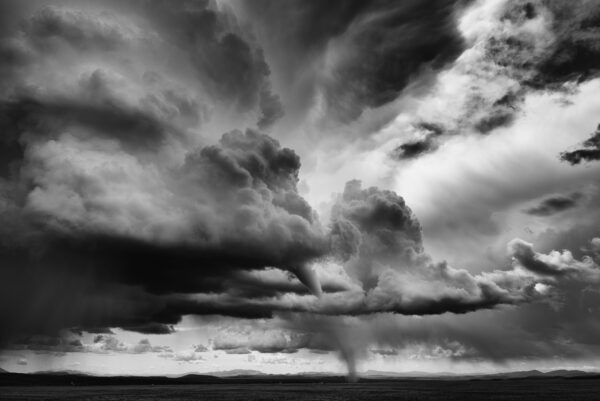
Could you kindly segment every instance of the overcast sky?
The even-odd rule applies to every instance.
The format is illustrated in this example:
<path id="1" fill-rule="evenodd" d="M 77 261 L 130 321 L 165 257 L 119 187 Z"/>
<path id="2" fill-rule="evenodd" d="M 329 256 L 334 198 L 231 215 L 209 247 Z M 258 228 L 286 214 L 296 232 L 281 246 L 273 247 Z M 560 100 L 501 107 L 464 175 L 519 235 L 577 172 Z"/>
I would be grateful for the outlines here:
<path id="1" fill-rule="evenodd" d="M 270 373 L 391 371 L 466 372 L 561 368 L 596 369 L 600 359 L 600 4 L 593 0 L 276 0 L 158 1 L 2 0 L 0 10 L 0 367 L 9 371 L 74 370 L 97 374 L 176 374 L 250 368 Z"/>

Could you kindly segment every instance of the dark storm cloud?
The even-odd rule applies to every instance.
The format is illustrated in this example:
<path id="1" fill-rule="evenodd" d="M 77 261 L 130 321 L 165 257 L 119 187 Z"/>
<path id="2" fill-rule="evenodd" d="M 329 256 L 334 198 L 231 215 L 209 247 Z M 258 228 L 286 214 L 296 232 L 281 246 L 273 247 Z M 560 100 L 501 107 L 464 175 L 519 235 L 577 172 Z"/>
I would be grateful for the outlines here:
<path id="1" fill-rule="evenodd" d="M 583 148 L 572 151 L 568 151 L 561 153 L 561 159 L 573 165 L 577 165 L 583 162 L 595 161 L 600 160 L 600 124 L 595 133 L 588 139 L 583 143 Z"/>
<path id="2" fill-rule="evenodd" d="M 395 99 L 414 77 L 429 69 L 439 69 L 451 61 L 460 53 L 463 43 L 456 29 L 454 17 L 458 7 L 466 2 L 450 0 L 404 1 L 332 1 L 324 2 L 312 0 L 284 2 L 262 1 L 237 3 L 250 17 L 251 21 L 260 24 L 256 29 L 263 30 L 264 40 L 271 51 L 274 62 L 281 72 L 283 84 L 296 95 L 291 101 L 295 108 L 306 109 L 317 91 L 324 94 L 327 110 L 343 121 L 352 120 L 360 115 L 365 108 L 378 107 Z M 313 75 L 307 83 L 305 77 Z"/>
<path id="3" fill-rule="evenodd" d="M 157 334 L 159 325 L 175 324 L 179 319 L 179 315 L 165 304 L 165 300 L 158 296 L 149 294 L 137 287 L 105 283 L 95 278 L 93 273 L 85 267 L 81 270 L 73 269 L 69 271 L 69 261 L 65 260 L 58 265 L 42 256 L 37 257 L 9 246 L 3 246 L 1 252 L 2 268 L 0 274 L 2 281 L 0 285 L 1 295 L 0 316 L 4 326 L 0 342 L 10 341 L 21 337 L 25 334 L 37 333 L 47 335 L 54 335 L 63 328 L 76 327 L 80 330 L 92 332 L 105 332 L 97 328 L 112 327 L 122 327 L 149 333 Z M 20 261 L 15 258 L 19 254 Z M 164 329 L 163 333 L 171 332 Z"/>
<path id="4" fill-rule="evenodd" d="M 245 255 L 243 264 L 250 267 L 260 263 L 264 266 L 275 266 L 297 272 L 300 279 L 305 281 L 303 264 L 321 255 L 326 251 L 316 225 L 316 217 L 308 204 L 298 193 L 296 188 L 300 163 L 299 157 L 290 149 L 280 147 L 278 142 L 267 136 L 251 131 L 245 133 L 233 132 L 224 135 L 218 146 L 210 146 L 188 156 L 182 169 L 182 182 L 189 188 L 199 188 L 197 195 L 205 197 L 206 188 L 210 189 L 210 194 L 218 209 L 234 211 L 226 229 L 230 230 L 231 242 L 226 240 L 223 252 L 225 258 L 236 258 L 240 256 L 228 255 L 227 249 L 235 246 L 237 255 Z M 265 203 L 271 210 L 264 211 Z M 256 237 L 261 231 L 264 238 Z M 208 232 L 204 234 L 209 237 L 213 234 Z M 233 199 L 228 194 L 236 194 Z"/>
<path id="5" fill-rule="evenodd" d="M 141 1 L 135 5 L 160 27 L 165 37 L 175 46 L 184 52 L 189 58 L 201 83 L 210 94 L 228 105 L 236 107 L 240 112 L 247 112 L 256 109 L 260 111 L 258 126 L 263 129 L 271 125 L 284 114 L 277 94 L 273 94 L 269 80 L 270 70 L 260 46 L 252 40 L 251 34 L 242 30 L 233 16 L 224 11 L 219 11 L 211 1 L 195 1 L 179 0 L 174 2 L 170 1 Z"/>
<path id="6" fill-rule="evenodd" d="M 51 226 L 46 227 L 50 236 L 45 256 L 47 260 L 72 259 L 74 263 L 88 259 L 96 261 L 98 274 L 109 276 L 120 275 L 120 280 L 143 285 L 154 292 L 193 291 L 201 290 L 203 280 L 212 288 L 210 270 L 219 268 L 227 276 L 227 270 L 246 269 L 259 269 L 269 266 L 279 266 L 286 270 L 295 272 L 303 279 L 307 279 L 303 264 L 324 254 L 325 242 L 314 223 L 313 211 L 296 191 L 297 172 L 300 161 L 293 151 L 280 147 L 275 140 L 252 131 L 246 133 L 234 132 L 224 135 L 219 146 L 209 146 L 189 154 L 183 165 L 173 178 L 183 207 L 187 208 L 191 218 L 189 230 L 175 235 L 183 242 L 183 235 L 191 235 L 182 243 L 154 243 L 138 237 L 119 234 L 118 226 L 113 226 L 108 232 L 78 218 L 88 215 L 93 221 L 94 207 L 82 211 L 82 216 L 70 215 L 56 221 L 64 230 L 54 232 Z M 104 192 L 110 190 L 100 177 L 78 176 L 71 181 L 33 180 L 39 187 L 33 190 L 40 194 L 41 220 L 51 216 L 56 211 L 46 207 L 52 196 L 52 186 L 68 187 L 84 200 L 97 191 Z M 180 280 L 194 271 L 194 266 L 202 266 L 208 274 L 187 280 Z M 39 160 L 40 166 L 50 168 L 49 160 Z M 112 204 L 98 205 L 101 209 L 119 207 Z M 174 265 L 170 273 L 166 273 L 161 267 Z M 197 209 L 192 201 L 213 211 Z"/>
<path id="7" fill-rule="evenodd" d="M 42 61 L 57 59 L 82 61 L 84 57 L 94 59 L 109 51 L 115 64 L 126 63 L 137 57 L 159 52 L 166 52 L 186 69 L 188 64 L 193 70 L 195 82 L 201 85 L 211 99 L 242 113 L 256 113 L 259 129 L 267 128 L 284 114 L 278 97 L 272 90 L 269 78 L 270 71 L 259 45 L 238 26 L 234 16 L 224 11 L 219 11 L 213 3 L 208 1 L 195 2 L 185 1 L 170 2 L 156 1 L 152 2 L 138 1 L 129 3 L 113 9 L 111 4 L 101 11 L 94 11 L 88 7 L 76 8 L 49 6 L 31 10 L 31 16 L 27 16 L 4 37 L 0 37 L 0 53 L 6 56 L 0 62 L 0 70 L 7 82 L 19 82 L 23 75 L 32 70 Z M 145 102 L 152 102 L 157 100 L 149 97 Z M 133 21 L 127 18 L 133 15 L 137 19 Z M 152 25 L 152 30 L 148 30 L 148 24 Z"/>
<path id="8" fill-rule="evenodd" d="M 600 22 L 600 5 L 592 1 L 578 0 L 576 1 L 565 1 L 543 2 L 544 7 L 548 8 L 553 14 L 552 27 L 557 39 L 552 47 L 551 51 L 539 66 L 537 76 L 530 82 L 534 86 L 542 86 L 561 83 L 570 80 L 576 79 L 580 81 L 596 77 L 600 68 L 600 48 L 597 44 L 600 40 L 600 34 L 597 29 Z"/>
<path id="9" fill-rule="evenodd" d="M 388 191 L 380 191 L 373 188 L 363 191 L 355 181 L 348 186 L 337 209 L 336 225 L 347 224 L 335 236 L 334 242 L 347 250 L 348 270 L 358 277 L 365 277 L 365 283 L 371 290 L 367 295 L 359 292 L 340 293 L 341 299 L 335 292 L 325 291 L 322 301 L 308 296 L 293 302 L 275 296 L 272 285 L 280 295 L 297 291 L 278 278 L 271 285 L 266 278 L 232 275 L 228 278 L 226 271 L 239 263 L 244 263 L 242 267 L 260 269 L 242 252 L 224 257 L 205 249 L 176 250 L 147 244 L 138 249 L 134 242 L 125 242 L 115 249 L 115 242 L 97 240 L 86 244 L 73 239 L 54 249 L 49 241 L 45 245 L 46 249 L 36 257 L 47 265 L 56 267 L 48 271 L 31 268 L 23 270 L 27 262 L 16 263 L 14 270 L 7 269 L 4 273 L 16 274 L 3 282 L 26 285 L 21 291 L 45 305 L 44 297 L 61 306 L 59 321 L 43 321 L 53 316 L 44 308 L 25 312 L 29 326 L 34 315 L 33 327 L 42 322 L 48 330 L 71 326 L 88 327 L 111 326 L 146 332 L 169 332 L 168 325 L 177 323 L 181 316 L 191 314 L 202 315 L 217 314 L 249 318 L 271 317 L 275 311 L 311 311 L 327 314 L 366 314 L 385 311 L 403 314 L 436 314 L 448 312 L 464 313 L 469 311 L 526 301 L 533 281 L 498 272 L 498 277 L 472 276 L 464 271 L 453 269 L 443 264 L 420 263 L 422 247 L 418 223 L 400 197 Z M 25 279 L 27 274 L 37 274 L 41 287 L 33 286 Z M 203 296 L 168 295 L 172 292 L 207 293 Z M 217 274 L 206 268 L 228 262 L 219 269 L 225 273 Z M 251 293 L 246 289 L 249 281 L 255 288 Z M 18 316 L 13 316 L 13 327 L 18 327 Z M 335 291 L 350 290 L 333 284 Z M 149 331 L 149 327 L 164 329 Z M 64 284 L 67 276 L 70 285 Z"/>
<path id="10" fill-rule="evenodd" d="M 312 210 L 296 191 L 299 160 L 293 151 L 283 148 L 272 138 L 250 131 L 245 133 L 235 132 L 224 135 L 219 145 L 209 146 L 190 153 L 172 183 L 177 188 L 180 206 L 188 210 L 190 226 L 162 243 L 133 234 L 122 235 L 115 221 L 104 227 L 94 225 L 93 209 L 83 210 L 81 216 L 69 215 L 58 216 L 52 207 L 41 210 L 21 210 L 16 220 L 9 215 L 12 211 L 4 210 L 3 221 L 17 226 L 5 225 L 5 244 L 2 251 L 4 283 L 23 286 L 21 292 L 43 305 L 45 296 L 55 304 L 64 303 L 58 321 L 42 307 L 38 310 L 5 311 L 4 317 L 17 329 L 19 315 L 41 330 L 46 323 L 49 330 L 65 327 L 119 327 L 144 333 L 170 333 L 169 325 L 177 323 L 183 314 L 225 314 L 250 317 L 269 316 L 272 311 L 256 309 L 239 301 L 233 305 L 187 301 L 183 302 L 163 296 L 170 293 L 231 292 L 245 295 L 252 280 L 234 272 L 276 266 L 294 274 L 315 293 L 322 290 L 307 263 L 326 252 L 325 236 L 319 230 Z M 61 178 L 60 185 L 83 197 L 108 189 L 102 180 L 81 186 L 83 177 L 72 180 Z M 259 278 L 255 280 L 256 297 L 291 290 L 307 293 L 281 281 L 261 288 Z M 59 183 L 53 179 L 44 183 L 39 205 L 49 205 L 53 186 Z M 344 289 L 333 282 L 325 289 L 336 291 Z M 33 283 L 27 279 L 30 274 L 38 277 Z M 109 303 L 103 303 L 108 295 L 115 299 Z M 32 314 L 43 321 L 31 322 Z M 5 288 L 4 298 L 12 293 Z M 106 203 L 102 208 L 117 206 Z M 61 278 L 70 278 L 67 285 Z M 13 213 L 19 206 L 13 205 Z"/>
<path id="11" fill-rule="evenodd" d="M 478 275 L 450 267 L 445 263 L 432 263 L 423 250 L 420 225 L 401 197 L 391 192 L 374 188 L 364 189 L 356 182 L 350 182 L 334 207 L 331 240 L 335 257 L 346 259 L 345 270 L 362 283 L 367 292 L 360 291 L 345 280 L 322 286 L 326 289 L 320 300 L 298 290 L 298 284 L 276 275 L 276 271 L 266 269 L 265 276 L 235 271 L 241 269 L 259 269 L 269 262 L 268 255 L 255 254 L 251 259 L 242 246 L 233 256 L 217 249 L 171 249 L 148 244 L 137 250 L 133 241 L 120 246 L 120 252 L 105 260 L 111 249 L 101 242 L 94 243 L 93 252 L 80 260 L 95 260 L 99 265 L 92 267 L 93 276 L 117 283 L 141 286 L 155 295 L 140 292 L 133 300 L 130 294 L 121 301 L 131 307 L 131 315 L 115 316 L 105 324 L 141 331 L 150 322 L 160 323 L 164 327 L 177 323 L 182 315 L 204 315 L 217 314 L 248 318 L 270 317 L 277 311 L 308 311 L 330 315 L 360 315 L 383 312 L 411 315 L 443 314 L 447 312 L 460 313 L 532 301 L 541 296 L 534 289 L 537 280 L 532 276 L 514 271 L 499 271 Z M 225 186 L 229 180 L 211 170 L 209 165 L 206 171 Z M 197 266 L 221 266 L 218 275 L 205 268 L 200 276 Z M 225 172 L 241 179 L 238 170 L 227 168 Z M 241 133 L 235 133 L 236 140 L 224 139 L 224 144 L 241 140 Z M 262 247 L 260 243 L 252 243 L 252 250 L 257 253 Z M 262 180 L 278 182 L 282 179 L 276 175 Z M 287 294 L 302 295 L 298 299 L 282 297 Z M 98 321 L 89 319 L 88 326 L 99 326 Z M 182 292 L 195 293 L 187 297 Z M 174 291 L 182 295 L 168 295 Z M 85 248 L 77 244 L 76 249 Z M 111 292 L 118 295 L 114 287 Z"/>
<path id="12" fill-rule="evenodd" d="M 565 196 L 557 196 L 546 198 L 538 205 L 525 210 L 525 213 L 536 216 L 550 216 L 573 208 L 577 206 L 582 197 L 581 193 L 575 193 Z"/>
<path id="13" fill-rule="evenodd" d="M 3 332 L 1 343 L 27 333 L 52 334 L 67 326 L 82 331 L 105 332 L 109 326 L 150 334 L 169 334 L 183 314 L 198 312 L 264 316 L 265 311 L 253 312 L 249 306 L 231 308 L 187 302 L 169 294 L 236 291 L 235 285 L 244 281 L 238 271 L 278 267 L 297 276 L 315 292 L 321 291 L 307 263 L 323 254 L 327 246 L 310 207 L 296 192 L 299 159 L 291 149 L 281 148 L 277 141 L 253 131 L 227 133 L 219 144 L 188 151 L 188 157 L 174 165 L 162 154 L 175 145 L 188 145 L 185 129 L 196 125 L 205 113 L 201 103 L 157 73 L 142 69 L 142 76 L 122 75 L 124 65 L 131 67 L 136 62 L 116 57 L 109 66 L 95 59 L 100 53 L 130 50 L 149 33 L 113 14 L 53 7 L 36 10 L 2 40 L 2 48 L 9 57 L 2 59 L 2 86 L 9 88 L 1 100 L 0 183 L 0 265 Z M 235 33 L 235 20 L 203 4 L 183 3 L 142 7 L 151 17 L 180 29 L 173 34 L 157 31 L 191 56 L 199 80 L 221 101 L 234 102 L 241 110 L 262 109 L 260 126 L 267 127 L 280 116 L 277 97 L 270 90 L 267 67 L 260 49 Z M 47 80 L 34 69 L 59 61 L 61 56 L 68 61 L 103 65 L 78 74 L 69 82 Z M 274 294 L 292 289 L 307 294 L 304 286 L 296 280 L 291 286 L 282 282 L 265 285 L 267 293 Z M 252 284 L 260 297 L 260 278 Z M 11 307 L 17 296 L 20 308 Z M 143 82 L 142 91 L 134 82 Z"/>
<path id="14" fill-rule="evenodd" d="M 519 36 L 517 31 L 491 36 L 486 46 L 488 56 L 501 66 L 523 71 L 531 69 L 533 74 L 519 74 L 525 87 L 539 88 L 556 87 L 565 82 L 575 80 L 586 80 L 594 77 L 600 66 L 600 50 L 597 45 L 599 37 L 596 28 L 600 20 L 600 7 L 593 2 L 582 0 L 575 1 L 515 1 L 507 3 L 501 18 L 516 23 L 542 17 L 544 13 L 550 13 L 549 28 L 553 35 L 551 43 L 538 55 L 531 37 Z"/>
<path id="15" fill-rule="evenodd" d="M 101 164 L 92 176 L 85 173 L 87 159 L 70 158 L 69 170 L 63 170 L 63 154 L 44 150 L 65 140 L 62 136 L 44 143 L 44 136 L 23 144 L 26 148 L 22 181 L 34 180 L 24 201 L 8 199 L 3 215 L 3 282 L 12 287 L 3 289 L 4 305 L 12 305 L 11 293 L 23 294 L 29 301 L 17 308 L 3 309 L 3 318 L 14 332 L 50 332 L 65 327 L 120 327 L 145 333 L 168 333 L 183 315 L 217 314 L 248 318 L 271 317 L 276 311 L 310 311 L 329 315 L 392 312 L 402 314 L 462 313 L 535 299 L 531 291 L 534 281 L 505 272 L 475 276 L 442 263 L 432 264 L 423 249 L 420 225 L 402 198 L 395 193 L 374 188 L 362 189 L 358 181 L 349 182 L 333 209 L 331 242 L 335 258 L 347 259 L 344 268 L 364 286 L 366 292 L 358 291 L 347 280 L 325 282 L 322 300 L 296 290 L 297 284 L 239 273 L 275 267 L 296 275 L 314 294 L 321 294 L 321 285 L 307 263 L 329 255 L 325 237 L 310 206 L 297 193 L 299 157 L 273 139 L 253 131 L 226 133 L 218 144 L 191 151 L 172 176 L 173 169 L 161 176 L 170 185 L 155 187 L 151 199 L 163 192 L 171 195 L 168 208 L 151 206 L 148 211 L 127 216 L 128 200 L 109 196 L 113 190 L 100 172 L 133 156 L 116 147 L 110 157 L 118 157 L 114 162 Z M 156 215 L 171 216 L 173 208 L 186 217 L 174 227 Z M 130 191 L 145 191 L 124 177 Z M 76 198 L 84 199 L 89 206 L 80 209 Z M 101 148 L 93 157 L 108 157 Z M 283 296 L 296 293 L 298 299 Z M 66 204 L 71 212 L 63 213 Z M 151 233 L 168 233 L 161 237 Z M 62 200 L 65 191 L 71 195 Z"/>

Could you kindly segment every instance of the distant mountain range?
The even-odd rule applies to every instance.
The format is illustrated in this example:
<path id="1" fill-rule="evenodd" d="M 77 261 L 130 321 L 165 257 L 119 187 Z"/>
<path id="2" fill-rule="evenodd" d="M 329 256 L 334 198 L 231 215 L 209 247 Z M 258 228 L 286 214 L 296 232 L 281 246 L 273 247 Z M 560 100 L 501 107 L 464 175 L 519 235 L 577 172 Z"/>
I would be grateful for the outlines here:
<path id="1" fill-rule="evenodd" d="M 475 379 L 479 378 L 488 379 L 512 379 L 525 378 L 548 377 L 572 377 L 596 375 L 600 376 L 600 372 L 589 372 L 578 370 L 556 370 L 544 372 L 538 370 L 518 371 L 489 374 L 460 374 L 448 372 L 435 372 L 437 373 L 419 371 L 403 372 L 397 372 L 369 370 L 359 374 L 360 378 L 375 379 L 392 379 L 396 378 L 417 379 L 441 379 L 445 378 L 452 379 Z M 235 370 L 209 372 L 201 374 L 221 378 L 240 378 L 253 377 L 257 378 L 261 377 L 265 378 L 274 377 L 299 377 L 316 378 L 339 377 L 340 375 L 336 373 L 324 372 L 305 372 L 294 374 L 269 374 L 256 370 L 249 370 L 233 369 Z"/>
<path id="2" fill-rule="evenodd" d="M 446 372 L 435 373 L 418 371 L 410 372 L 400 372 L 378 371 L 369 370 L 360 375 L 361 377 L 374 378 L 423 378 L 427 379 L 436 378 L 461 379 L 475 379 L 479 378 L 486 379 L 512 379 L 525 378 L 548 377 L 572 377 L 581 376 L 600 375 L 600 372 L 589 372 L 577 370 L 556 370 L 544 372 L 538 370 L 518 371 L 487 374 L 461 374 Z"/>
<path id="3" fill-rule="evenodd" d="M 222 378 L 226 377 L 247 376 L 262 376 L 267 374 L 257 370 L 251 370 L 235 369 L 233 370 L 223 371 L 219 371 L 203 373 L 205 375 L 213 376 Z"/>
<path id="4" fill-rule="evenodd" d="M 25 374 L 11 373 L 0 368 L 0 386 L 15 385 L 27 386 L 32 385 L 159 385 L 186 384 L 249 383 L 280 383 L 342 383 L 347 381 L 345 376 L 322 372 L 310 372 L 298 374 L 268 374 L 255 370 L 242 370 L 238 369 L 226 371 L 211 372 L 204 374 L 189 374 L 177 377 L 155 376 L 96 376 L 78 372 L 63 371 L 40 372 Z M 557 370 L 546 372 L 535 370 L 477 375 L 462 375 L 450 373 L 408 372 L 393 372 L 368 370 L 360 375 L 360 381 L 367 381 L 371 382 L 397 380 L 494 380 L 547 379 L 595 379 L 600 380 L 600 373 L 575 370 Z"/>

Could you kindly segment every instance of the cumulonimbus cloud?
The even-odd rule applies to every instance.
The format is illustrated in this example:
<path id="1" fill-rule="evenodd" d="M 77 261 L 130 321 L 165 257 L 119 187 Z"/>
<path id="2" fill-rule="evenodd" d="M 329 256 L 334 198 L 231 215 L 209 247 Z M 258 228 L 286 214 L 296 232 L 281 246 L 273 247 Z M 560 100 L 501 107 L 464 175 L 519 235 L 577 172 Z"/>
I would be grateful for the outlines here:
<path id="1" fill-rule="evenodd" d="M 63 327 L 109 327 L 115 325 L 142 332 L 166 333 L 186 309 L 173 313 L 181 303 L 164 300 L 164 294 L 219 291 L 234 283 L 251 291 L 261 279 L 244 273 L 274 267 L 298 277 L 315 293 L 322 291 L 307 263 L 324 254 L 328 241 L 311 208 L 296 191 L 299 157 L 290 149 L 282 148 L 276 140 L 252 130 L 227 132 L 217 144 L 203 145 L 197 130 L 211 118 L 206 108 L 234 103 L 238 114 L 255 114 L 261 127 L 272 124 L 280 113 L 277 97 L 269 91 L 268 70 L 259 46 L 244 38 L 233 20 L 208 3 L 189 8 L 184 1 L 175 5 L 157 2 L 155 7 L 131 5 L 136 13 L 158 28 L 153 33 L 143 29 L 124 12 L 123 16 L 65 7 L 47 7 L 36 10 L 2 38 L 3 60 L 1 112 L 1 187 L 3 317 L 10 332 L 51 331 Z M 168 78 L 142 60 L 156 51 L 170 53 L 189 69 Z M 29 299 L 20 310 L 9 309 L 13 295 Z M 275 291 L 303 288 L 298 282 L 273 284 Z M 68 81 L 52 63 L 67 63 L 64 68 L 76 78 Z M 210 22 L 201 33 L 189 35 L 201 21 Z M 47 313 L 48 300 L 54 300 L 57 313 Z M 239 68 L 256 72 L 241 80 Z M 200 87 L 208 91 L 206 97 L 199 94 Z M 184 88 L 189 78 L 195 84 Z M 165 31 L 166 25 L 179 28 Z"/>

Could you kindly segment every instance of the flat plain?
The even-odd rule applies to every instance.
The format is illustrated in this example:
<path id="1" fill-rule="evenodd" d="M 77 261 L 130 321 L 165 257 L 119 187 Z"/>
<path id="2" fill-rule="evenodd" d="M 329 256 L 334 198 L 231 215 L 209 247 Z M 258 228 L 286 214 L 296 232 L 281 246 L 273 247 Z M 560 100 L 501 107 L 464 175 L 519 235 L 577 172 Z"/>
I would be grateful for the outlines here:
<path id="1" fill-rule="evenodd" d="M 518 400 L 595 401 L 600 400 L 600 380 L 533 379 L 521 380 L 469 380 L 453 381 L 431 380 L 403 380 L 384 382 L 333 383 L 296 384 L 292 383 L 274 384 L 270 383 L 234 384 L 155 385 L 99 386 L 32 386 L 28 387 L 12 386 L 0 387 L 0 400 L 86 400 L 90 401 L 159 400 L 271 401 L 298 401 L 302 400 L 331 401 L 351 400 L 362 401 L 375 400 L 379 401 L 394 400 L 428 401 L 433 400 L 461 401 L 480 400 L 492 401 L 497 400 Z"/>

